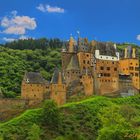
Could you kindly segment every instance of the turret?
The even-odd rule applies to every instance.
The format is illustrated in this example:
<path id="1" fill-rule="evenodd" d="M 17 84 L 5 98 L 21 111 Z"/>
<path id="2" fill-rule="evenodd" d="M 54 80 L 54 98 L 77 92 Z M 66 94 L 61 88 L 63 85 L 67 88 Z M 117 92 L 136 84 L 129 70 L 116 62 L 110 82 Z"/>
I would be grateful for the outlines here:
<path id="1" fill-rule="evenodd" d="M 66 101 L 66 85 L 64 80 L 64 76 L 62 74 L 62 72 L 61 72 L 56 68 L 53 75 L 50 86 L 50 95 L 51 99 L 55 101 L 58 105 L 61 105 L 65 103 Z"/>
<path id="2" fill-rule="evenodd" d="M 70 53 L 72 53 L 76 50 L 74 48 L 75 42 L 73 37 L 70 37 L 68 49 L 69 54 Z"/>
<path id="3" fill-rule="evenodd" d="M 125 48 L 125 53 L 124 51 L 125 55 L 124 53 L 124 58 L 127 58 L 127 48 Z"/>
<path id="4" fill-rule="evenodd" d="M 132 50 L 132 58 L 136 58 L 136 49 L 134 47 Z"/>

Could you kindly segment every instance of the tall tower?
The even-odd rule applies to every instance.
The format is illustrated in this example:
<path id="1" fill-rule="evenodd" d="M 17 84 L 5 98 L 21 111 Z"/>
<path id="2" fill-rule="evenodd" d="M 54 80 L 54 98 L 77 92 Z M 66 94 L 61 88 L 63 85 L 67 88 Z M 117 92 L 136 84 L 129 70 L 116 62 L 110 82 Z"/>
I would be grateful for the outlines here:
<path id="1" fill-rule="evenodd" d="M 129 47 L 125 48 L 124 53 L 125 51 L 124 55 L 125 54 L 123 58 L 121 60 L 120 58 L 119 65 L 119 70 L 121 74 L 126 75 L 130 75 L 132 78 L 133 85 L 136 89 L 140 90 L 140 74 L 139 70 L 140 64 L 139 58 L 137 58 L 136 53 L 136 48 L 132 48 L 131 46 L 127 46 Z"/>
<path id="2" fill-rule="evenodd" d="M 75 41 L 73 37 L 70 37 L 70 39 L 68 43 L 68 45 L 66 49 L 62 49 L 61 58 L 62 56 L 62 68 L 65 73 L 65 71 L 71 59 L 72 55 L 76 54 L 76 46 Z"/>
<path id="3" fill-rule="evenodd" d="M 82 72 L 86 70 L 86 69 L 91 70 L 92 63 L 92 59 L 93 55 L 90 53 L 90 49 L 88 44 L 88 40 L 85 38 L 86 39 L 79 38 L 78 43 L 79 41 L 78 46 L 78 53 L 77 54 L 79 63 L 80 71 Z"/>
<path id="4" fill-rule="evenodd" d="M 61 72 L 56 68 L 53 75 L 50 85 L 50 98 L 55 101 L 58 105 L 61 105 L 65 103 L 66 101 L 66 85 L 64 80 L 64 76 L 63 76 L 62 72 Z"/>
<path id="5" fill-rule="evenodd" d="M 78 59 L 76 54 L 72 55 L 71 59 L 66 69 L 65 73 L 66 83 L 67 85 L 71 82 L 75 80 L 78 80 L 80 75 L 80 72 Z"/>
<path id="6" fill-rule="evenodd" d="M 82 75 L 80 80 L 82 83 L 84 87 L 84 92 L 86 96 L 90 96 L 93 95 L 94 89 L 93 91 L 94 84 L 93 86 L 94 82 L 93 84 L 93 78 L 91 72 L 89 72 L 86 68 L 86 72 L 83 74 Z"/>

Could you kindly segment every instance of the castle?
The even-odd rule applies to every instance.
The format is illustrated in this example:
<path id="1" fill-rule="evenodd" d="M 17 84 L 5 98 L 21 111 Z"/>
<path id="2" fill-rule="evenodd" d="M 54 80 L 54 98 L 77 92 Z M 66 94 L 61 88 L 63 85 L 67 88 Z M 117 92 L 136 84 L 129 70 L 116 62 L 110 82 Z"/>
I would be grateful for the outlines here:
<path id="1" fill-rule="evenodd" d="M 56 68 L 50 82 L 46 81 L 41 75 L 40 73 L 30 72 L 25 73 L 24 80 L 23 78 L 21 89 L 21 98 L 29 100 L 37 100 L 41 101 L 45 99 L 51 99 L 55 100 L 58 105 L 64 104 L 69 97 L 75 96 L 81 93 L 87 96 L 95 95 L 114 96 L 120 95 L 124 96 L 126 95 L 139 93 L 140 89 L 140 66 L 136 48 L 133 48 L 129 45 L 122 54 L 121 58 L 119 53 L 115 44 L 109 43 L 103 43 L 95 41 L 88 42 L 87 38 L 78 38 L 78 41 L 75 41 L 73 37 L 71 37 L 67 45 L 62 47 L 62 69 L 61 71 Z"/>

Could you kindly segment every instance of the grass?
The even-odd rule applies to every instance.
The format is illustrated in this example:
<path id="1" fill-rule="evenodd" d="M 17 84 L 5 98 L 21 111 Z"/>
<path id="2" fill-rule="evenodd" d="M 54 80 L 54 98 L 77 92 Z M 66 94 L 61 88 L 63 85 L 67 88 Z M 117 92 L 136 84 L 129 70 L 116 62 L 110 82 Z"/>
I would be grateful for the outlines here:
<path id="1" fill-rule="evenodd" d="M 62 121 L 59 128 L 57 130 L 53 129 L 52 130 L 47 126 L 42 125 L 42 108 L 36 109 L 31 109 L 24 112 L 24 113 L 17 117 L 7 122 L 1 123 L 0 126 L 0 131 L 4 134 L 8 134 L 8 140 L 12 140 L 13 136 L 15 140 L 17 139 L 22 140 L 26 139 L 29 130 L 34 123 L 36 124 L 42 129 L 43 133 L 41 136 L 42 139 L 45 140 L 49 139 L 52 140 L 60 136 L 64 136 L 73 133 L 77 134 L 88 140 L 93 140 L 97 138 L 101 131 L 103 126 L 105 125 L 103 120 L 107 120 L 104 122 L 110 122 L 109 120 L 112 116 L 106 118 L 102 118 L 105 114 L 110 115 L 112 114 L 107 112 L 113 110 L 117 113 L 116 118 L 118 114 L 119 115 L 119 119 L 120 118 L 119 109 L 123 107 L 125 105 L 125 109 L 133 108 L 132 111 L 135 110 L 140 113 L 140 96 L 136 96 L 123 98 L 110 98 L 99 96 L 92 97 L 84 100 L 83 100 L 76 102 L 68 103 L 59 107 L 62 117 Z M 133 117 L 136 119 L 132 121 L 136 123 L 139 124 L 140 119 L 137 115 Z M 128 119 L 122 115 L 123 120 Z M 130 126 L 132 125 L 130 121 Z M 134 126 L 133 129 L 135 130 Z"/>

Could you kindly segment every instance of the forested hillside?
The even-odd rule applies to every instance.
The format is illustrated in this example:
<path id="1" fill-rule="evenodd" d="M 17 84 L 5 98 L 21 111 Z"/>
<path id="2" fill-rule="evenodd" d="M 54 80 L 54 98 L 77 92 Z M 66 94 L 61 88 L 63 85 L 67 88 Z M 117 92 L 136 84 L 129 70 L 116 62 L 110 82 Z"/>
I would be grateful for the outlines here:
<path id="1" fill-rule="evenodd" d="M 52 76 L 53 70 L 56 66 L 60 68 L 61 62 L 61 49 L 62 45 L 63 45 L 61 41 L 57 39 L 51 40 L 42 39 L 34 40 L 30 39 L 28 40 L 21 40 L 10 43 L 5 44 L 4 46 L 0 47 L 0 90 L 4 95 L 5 97 L 9 97 L 9 98 L 18 96 L 20 93 L 21 82 L 24 74 L 27 71 L 37 71 L 41 72 L 44 77 L 48 80 L 50 80 L 51 76 Z"/>
<path id="2" fill-rule="evenodd" d="M 61 49 L 63 45 L 65 42 L 62 41 L 58 39 L 50 39 L 42 38 L 40 39 L 36 39 L 20 40 L 5 44 L 0 47 L 0 91 L 1 93 L 1 90 L 5 97 L 12 98 L 20 95 L 21 82 L 23 78 L 24 73 L 27 71 L 37 71 L 41 72 L 44 77 L 48 80 L 51 78 L 53 71 L 56 66 L 61 68 Z M 124 49 L 124 47 L 128 46 L 129 44 L 123 43 L 125 44 L 117 44 L 117 46 L 120 52 Z M 137 45 L 131 44 L 132 46 L 139 48 Z M 140 49 L 139 50 L 139 55 L 140 53 Z"/>
<path id="3" fill-rule="evenodd" d="M 113 99 L 105 97 L 95 97 L 90 98 L 79 102 L 66 104 L 58 108 L 56 106 L 52 101 L 46 101 L 43 108 L 30 110 L 26 111 L 24 114 L 5 123 L 0 123 L 0 138 L 3 140 L 139 140 L 140 138 L 140 96 L 136 96 L 123 98 L 117 98 Z"/>

